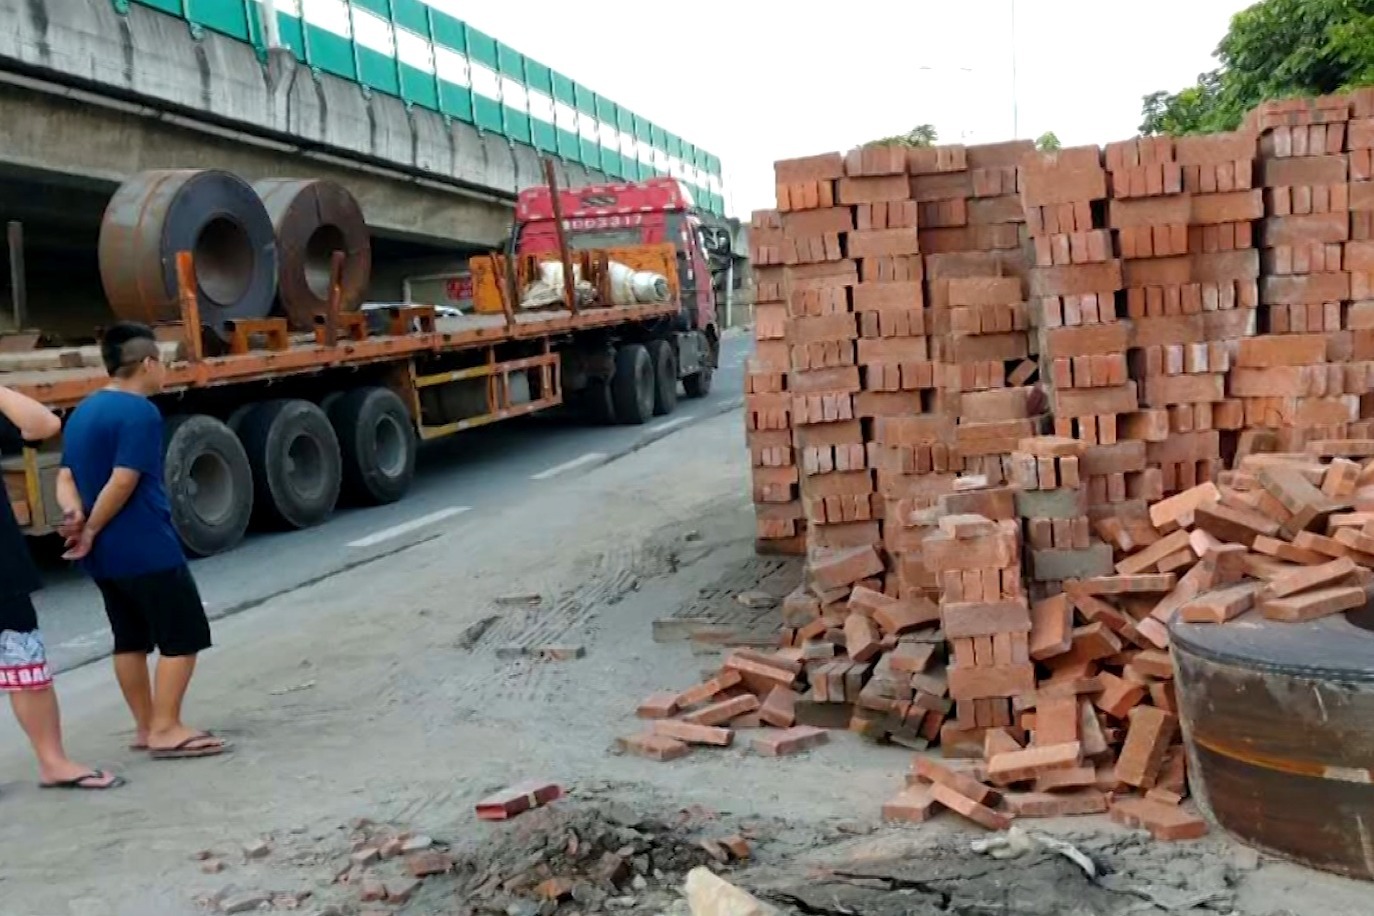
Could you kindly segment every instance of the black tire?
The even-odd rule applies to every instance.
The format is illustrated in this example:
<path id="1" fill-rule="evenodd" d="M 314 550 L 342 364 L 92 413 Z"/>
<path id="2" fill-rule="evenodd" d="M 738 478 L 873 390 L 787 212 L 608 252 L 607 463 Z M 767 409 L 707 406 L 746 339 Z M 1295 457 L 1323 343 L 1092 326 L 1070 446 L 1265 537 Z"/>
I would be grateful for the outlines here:
<path id="1" fill-rule="evenodd" d="M 713 367 L 703 367 L 699 372 L 683 377 L 684 392 L 688 398 L 701 398 L 706 396 L 710 393 L 714 371 Z"/>
<path id="2" fill-rule="evenodd" d="M 256 518 L 270 527 L 300 529 L 317 524 L 329 516 L 337 502 L 342 480 L 342 462 L 338 440 L 327 416 L 318 406 L 308 401 L 291 399 L 259 403 L 242 419 L 240 435 L 252 469 L 255 493 Z"/>
<path id="3" fill-rule="evenodd" d="M 165 425 L 164 447 L 165 463 L 164 478 L 174 526 L 186 552 L 192 557 L 206 557 L 229 550 L 242 540 L 251 518 L 254 496 L 252 473 L 246 453 L 240 441 L 226 424 L 211 416 L 190 414 L 171 417 Z"/>
<path id="4" fill-rule="evenodd" d="M 576 395 L 578 413 L 585 422 L 595 425 L 613 425 L 616 421 L 615 406 L 612 398 L 611 385 L 608 380 L 597 378 L 588 378 L 586 386 Z"/>
<path id="5" fill-rule="evenodd" d="M 653 417 L 655 401 L 655 386 L 654 367 L 647 348 L 640 344 L 625 344 L 617 350 L 615 358 L 615 374 L 610 382 L 615 415 L 618 422 L 630 425 L 641 425 Z"/>
<path id="6" fill-rule="evenodd" d="M 364 387 L 345 393 L 329 402 L 327 412 L 338 439 L 342 462 L 342 493 L 351 503 L 369 505 L 394 503 L 404 496 L 413 481 L 417 446 L 413 425 L 403 400 L 390 389 L 383 387 Z"/>
<path id="7" fill-rule="evenodd" d="M 667 340 L 659 339 L 649 342 L 648 347 L 655 374 L 654 414 L 660 416 L 669 414 L 676 408 L 678 397 L 678 361 L 674 346 Z"/>

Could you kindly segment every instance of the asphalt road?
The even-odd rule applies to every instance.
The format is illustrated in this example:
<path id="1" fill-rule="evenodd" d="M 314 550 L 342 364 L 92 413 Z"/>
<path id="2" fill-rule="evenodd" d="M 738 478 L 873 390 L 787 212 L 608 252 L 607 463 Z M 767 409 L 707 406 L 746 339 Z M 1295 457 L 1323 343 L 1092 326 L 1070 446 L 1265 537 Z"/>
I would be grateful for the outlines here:
<path id="1" fill-rule="evenodd" d="M 324 525 L 298 532 L 252 534 L 238 548 L 220 556 L 199 560 L 191 564 L 211 618 L 221 617 L 351 567 L 393 554 L 415 543 L 457 530 L 480 538 L 485 518 L 519 501 L 538 498 L 544 489 L 671 434 L 681 439 L 684 462 L 693 458 L 690 428 L 694 422 L 737 407 L 742 400 L 744 363 L 752 345 L 749 334 L 736 332 L 726 336 L 711 395 L 701 400 L 680 399 L 675 413 L 642 426 L 588 427 L 558 418 L 529 418 L 470 431 L 422 447 L 415 482 L 406 498 L 394 505 L 340 511 Z M 51 543 L 36 547 L 47 587 L 34 597 L 52 663 L 59 672 L 109 655 L 111 641 L 98 592 L 80 573 L 60 562 Z"/>

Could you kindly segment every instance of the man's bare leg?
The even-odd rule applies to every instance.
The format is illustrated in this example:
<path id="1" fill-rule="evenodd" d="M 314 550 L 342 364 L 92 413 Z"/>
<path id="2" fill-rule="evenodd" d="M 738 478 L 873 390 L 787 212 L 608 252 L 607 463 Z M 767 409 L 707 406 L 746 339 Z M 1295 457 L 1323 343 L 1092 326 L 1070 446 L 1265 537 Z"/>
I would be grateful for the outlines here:
<path id="1" fill-rule="evenodd" d="M 77 763 L 68 758 L 62 743 L 60 713 L 55 691 L 48 688 L 34 691 L 15 691 L 10 694 L 12 707 L 21 727 L 29 739 L 38 760 L 41 783 L 48 784 L 68 782 L 96 772 L 93 768 Z M 85 788 L 98 788 L 110 785 L 117 777 L 103 773 L 101 777 L 81 781 Z"/>
<path id="2" fill-rule="evenodd" d="M 153 719 L 153 697 L 147 655 L 141 652 L 115 654 L 113 658 L 116 677 L 127 704 L 135 720 L 136 734 L 133 746 L 139 748 L 147 746 Z"/>
<path id="3" fill-rule="evenodd" d="M 188 727 L 181 722 L 182 706 L 197 660 L 196 654 L 187 656 L 159 657 L 156 668 L 156 681 L 153 693 L 153 709 L 148 739 L 150 749 L 163 750 L 177 748 L 190 740 L 190 747 L 196 749 L 222 746 L 224 742 L 199 730 Z"/>

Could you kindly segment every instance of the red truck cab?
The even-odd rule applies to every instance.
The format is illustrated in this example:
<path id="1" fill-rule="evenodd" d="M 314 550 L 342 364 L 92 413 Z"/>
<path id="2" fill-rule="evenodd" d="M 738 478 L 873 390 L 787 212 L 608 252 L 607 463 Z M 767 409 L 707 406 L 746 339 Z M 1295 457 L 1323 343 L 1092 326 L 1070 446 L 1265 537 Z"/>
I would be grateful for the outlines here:
<path id="1" fill-rule="evenodd" d="M 701 226 L 690 191 L 677 178 L 657 177 L 634 183 L 622 183 L 559 189 L 569 247 L 579 250 L 661 243 L 671 243 L 678 253 L 678 272 L 683 294 L 678 331 L 700 331 L 714 342 L 718 337 L 715 291 Z M 523 256 L 559 251 L 550 189 L 539 185 L 519 192 L 516 207 L 517 234 L 515 253 Z"/>

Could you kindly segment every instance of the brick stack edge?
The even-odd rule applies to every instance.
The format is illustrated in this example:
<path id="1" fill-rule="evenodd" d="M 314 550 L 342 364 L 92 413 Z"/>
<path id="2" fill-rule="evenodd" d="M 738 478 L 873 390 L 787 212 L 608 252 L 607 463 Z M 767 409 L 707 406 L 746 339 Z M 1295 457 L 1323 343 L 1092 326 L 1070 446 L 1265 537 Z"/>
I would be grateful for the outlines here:
<path id="1" fill-rule="evenodd" d="M 1040 154 L 1027 142 L 911 149 L 884 147 L 777 162 L 778 209 L 753 214 L 757 350 L 747 372 L 746 419 L 761 551 L 805 556 L 804 580 L 784 604 L 779 652 L 733 654 L 718 677 L 673 699 L 663 716 L 706 702 L 741 705 L 721 727 L 779 726 L 789 747 L 811 746 L 814 727 L 841 727 L 917 750 L 939 743 L 945 756 L 977 761 L 958 769 L 919 757 L 904 791 L 883 808 L 888 819 L 918 821 L 944 806 L 991 828 L 1010 817 L 1105 812 L 1168 839 L 1194 836 L 1206 828 L 1188 809 L 1166 628 L 1172 617 L 1221 623 L 1253 607 L 1271 619 L 1301 621 L 1363 604 L 1374 586 L 1374 461 L 1374 372 L 1374 91 L 1265 104 L 1236 133 L 1134 140 Z"/>

